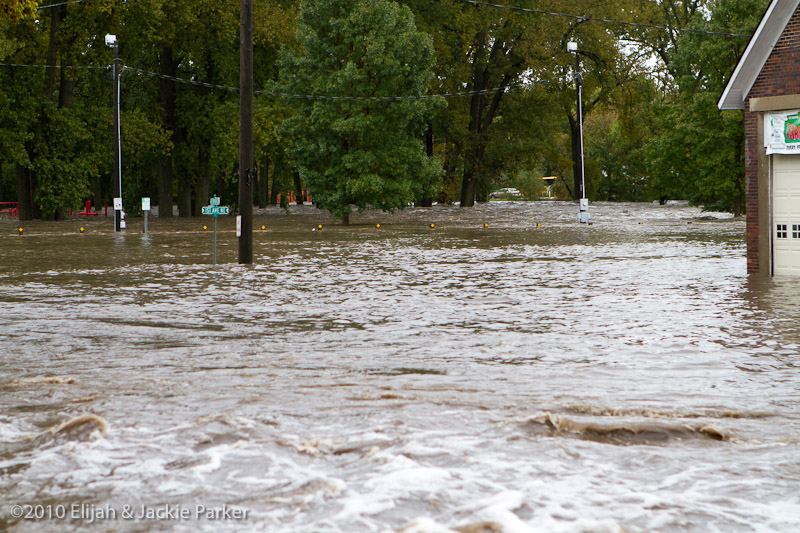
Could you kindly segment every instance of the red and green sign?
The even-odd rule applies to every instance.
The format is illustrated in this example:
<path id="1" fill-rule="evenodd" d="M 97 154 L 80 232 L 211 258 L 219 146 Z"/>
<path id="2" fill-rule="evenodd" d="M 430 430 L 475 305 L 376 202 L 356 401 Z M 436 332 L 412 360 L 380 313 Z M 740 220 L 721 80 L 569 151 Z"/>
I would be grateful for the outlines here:
<path id="1" fill-rule="evenodd" d="M 787 144 L 796 143 L 800 143 L 800 113 L 786 118 L 784 130 L 784 142 Z"/>

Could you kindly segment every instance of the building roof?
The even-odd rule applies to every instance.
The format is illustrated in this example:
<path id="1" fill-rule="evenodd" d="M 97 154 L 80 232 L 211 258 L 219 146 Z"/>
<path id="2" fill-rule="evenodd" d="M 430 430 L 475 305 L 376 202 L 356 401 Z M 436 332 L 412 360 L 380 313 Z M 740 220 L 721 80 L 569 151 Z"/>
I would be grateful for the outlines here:
<path id="1" fill-rule="evenodd" d="M 745 109 L 745 100 L 789 21 L 800 3 L 800 0 L 773 0 L 767 10 L 741 58 L 718 103 L 719 109 Z"/>

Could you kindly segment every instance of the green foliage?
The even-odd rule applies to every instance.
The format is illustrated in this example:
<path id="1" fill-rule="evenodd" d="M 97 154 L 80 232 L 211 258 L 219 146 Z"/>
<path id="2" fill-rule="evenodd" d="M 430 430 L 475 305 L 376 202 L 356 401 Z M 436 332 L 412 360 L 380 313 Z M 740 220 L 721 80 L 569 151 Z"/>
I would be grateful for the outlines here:
<path id="1" fill-rule="evenodd" d="M 653 137 L 649 141 L 644 153 L 652 171 L 653 184 L 661 200 L 668 197 L 688 199 L 694 203 L 732 211 L 737 215 L 741 213 L 744 195 L 744 130 L 742 112 L 720 112 L 716 103 L 747 43 L 747 38 L 716 35 L 686 33 L 679 36 L 671 50 L 670 70 L 674 77 L 674 88 L 665 101 L 654 105 Z M 767 4 L 767 0 L 717 0 L 704 5 L 710 15 L 702 17 L 699 13 L 690 21 L 693 28 L 711 31 L 748 34 L 754 30 Z"/>
<path id="2" fill-rule="evenodd" d="M 373 207 L 384 210 L 401 209 L 421 195 L 431 191 L 440 172 L 438 162 L 425 156 L 421 142 L 428 118 L 434 109 L 435 101 L 424 97 L 432 74 L 433 51 L 429 37 L 416 30 L 411 10 L 385 0 L 325 0 L 303 3 L 298 33 L 302 51 L 296 54 L 286 50 L 281 59 L 281 78 L 286 91 L 292 94 L 314 95 L 322 98 L 300 105 L 298 114 L 286 122 L 292 160 L 320 206 L 338 217 L 347 217 L 353 204 L 360 208 Z M 400 100 L 379 100 L 383 97 L 404 97 Z"/>
<path id="3" fill-rule="evenodd" d="M 10 21 L 15 22 L 25 17 L 29 17 L 33 15 L 36 9 L 38 3 L 37 0 L 0 0 L 0 21 Z"/>
<path id="4" fill-rule="evenodd" d="M 53 110 L 48 121 L 44 137 L 50 140 L 38 147 L 32 168 L 40 178 L 35 198 L 45 216 L 55 215 L 62 207 L 77 207 L 88 194 L 90 178 L 99 174 L 99 169 L 96 163 L 98 154 L 94 151 L 99 148 L 95 143 L 92 122 L 94 122 L 92 115 L 80 113 L 70 109 Z"/>
<path id="5" fill-rule="evenodd" d="M 678 32 L 675 27 L 749 35 L 755 27 L 769 0 L 578 0 L 568 5 L 552 0 L 514 0 L 514 6 L 670 26 L 665 28 L 621 25 L 471 5 L 455 0 L 321 0 L 302 3 L 292 0 L 261 0 L 255 3 L 255 90 L 325 97 L 315 100 L 258 95 L 255 104 L 255 154 L 258 165 L 268 163 L 273 193 L 295 188 L 296 169 L 317 203 L 342 217 L 354 206 L 391 210 L 419 200 L 461 201 L 464 206 L 500 187 L 515 186 L 533 198 L 541 193 L 541 175 L 559 176 L 553 190 L 562 198 L 576 195 L 574 167 L 577 133 L 574 75 L 575 56 L 566 51 L 566 41 L 577 40 L 582 62 L 587 190 L 591 199 L 647 201 L 674 197 L 739 212 L 744 186 L 742 114 L 716 110 L 716 102 L 746 45 L 748 38 Z M 110 66 L 114 52 L 103 43 L 104 33 L 117 33 L 123 65 L 166 76 L 157 77 L 126 70 L 122 77 L 122 153 L 125 205 L 135 205 L 141 195 L 179 201 L 182 214 L 205 203 L 210 192 L 234 198 L 238 179 L 238 92 L 210 86 L 239 87 L 239 3 L 226 0 L 97 0 L 38 9 L 32 0 L 0 0 L 0 63 L 0 124 L 0 164 L 5 177 L 3 195 L 12 197 L 16 174 L 25 176 L 35 205 L 31 216 L 51 216 L 91 198 L 96 204 L 110 201 L 113 145 Z M 422 138 L 432 130 L 433 159 L 424 154 Z M 463 93 L 443 100 L 429 95 Z M 401 96 L 401 100 L 363 99 Z M 49 68 L 7 65 L 45 65 Z"/>

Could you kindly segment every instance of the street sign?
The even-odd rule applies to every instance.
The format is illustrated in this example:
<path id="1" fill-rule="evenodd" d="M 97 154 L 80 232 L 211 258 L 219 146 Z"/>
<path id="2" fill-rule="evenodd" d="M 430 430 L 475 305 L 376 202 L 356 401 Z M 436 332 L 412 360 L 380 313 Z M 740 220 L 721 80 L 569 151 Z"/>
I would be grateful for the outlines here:
<path id="1" fill-rule="evenodd" d="M 213 215 L 215 216 L 220 215 L 229 215 L 229 206 L 204 206 L 202 209 L 202 215 Z"/>
<path id="2" fill-rule="evenodd" d="M 217 219 L 218 215 L 229 215 L 229 206 L 220 206 L 220 198 L 216 195 L 209 199 L 209 206 L 202 207 L 202 215 L 214 215 L 214 230 L 213 253 L 213 262 L 215 266 L 217 262 Z"/>
<path id="3" fill-rule="evenodd" d="M 140 200 L 142 200 L 142 211 L 150 211 L 151 209 L 151 201 L 149 197 L 144 197 Z"/>
<path id="4" fill-rule="evenodd" d="M 122 199 L 121 197 L 118 197 L 114 198 L 114 209 L 117 211 L 121 211 L 123 208 Z"/>

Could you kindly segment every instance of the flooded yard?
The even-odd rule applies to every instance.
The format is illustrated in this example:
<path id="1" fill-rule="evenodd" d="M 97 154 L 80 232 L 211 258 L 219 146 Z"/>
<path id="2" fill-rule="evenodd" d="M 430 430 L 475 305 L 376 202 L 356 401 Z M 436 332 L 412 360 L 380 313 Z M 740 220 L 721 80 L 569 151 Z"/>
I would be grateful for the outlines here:
<path id="1" fill-rule="evenodd" d="M 212 265 L 212 219 L 150 219 L 146 236 L 140 219 L 130 219 L 126 232 L 115 235 L 111 219 L 24 223 L 0 219 L 0 531 L 90 531 L 449 532 L 750 532 L 795 532 L 800 523 L 800 279 L 748 277 L 745 264 L 744 221 L 690 207 L 641 204 L 592 204 L 592 225 L 578 224 L 576 204 L 553 202 L 493 202 L 468 210 L 445 206 L 394 213 L 359 213 L 344 227 L 310 206 L 259 211 L 254 220 L 254 265 L 238 266 L 233 217 L 219 218 L 218 265 Z"/>

